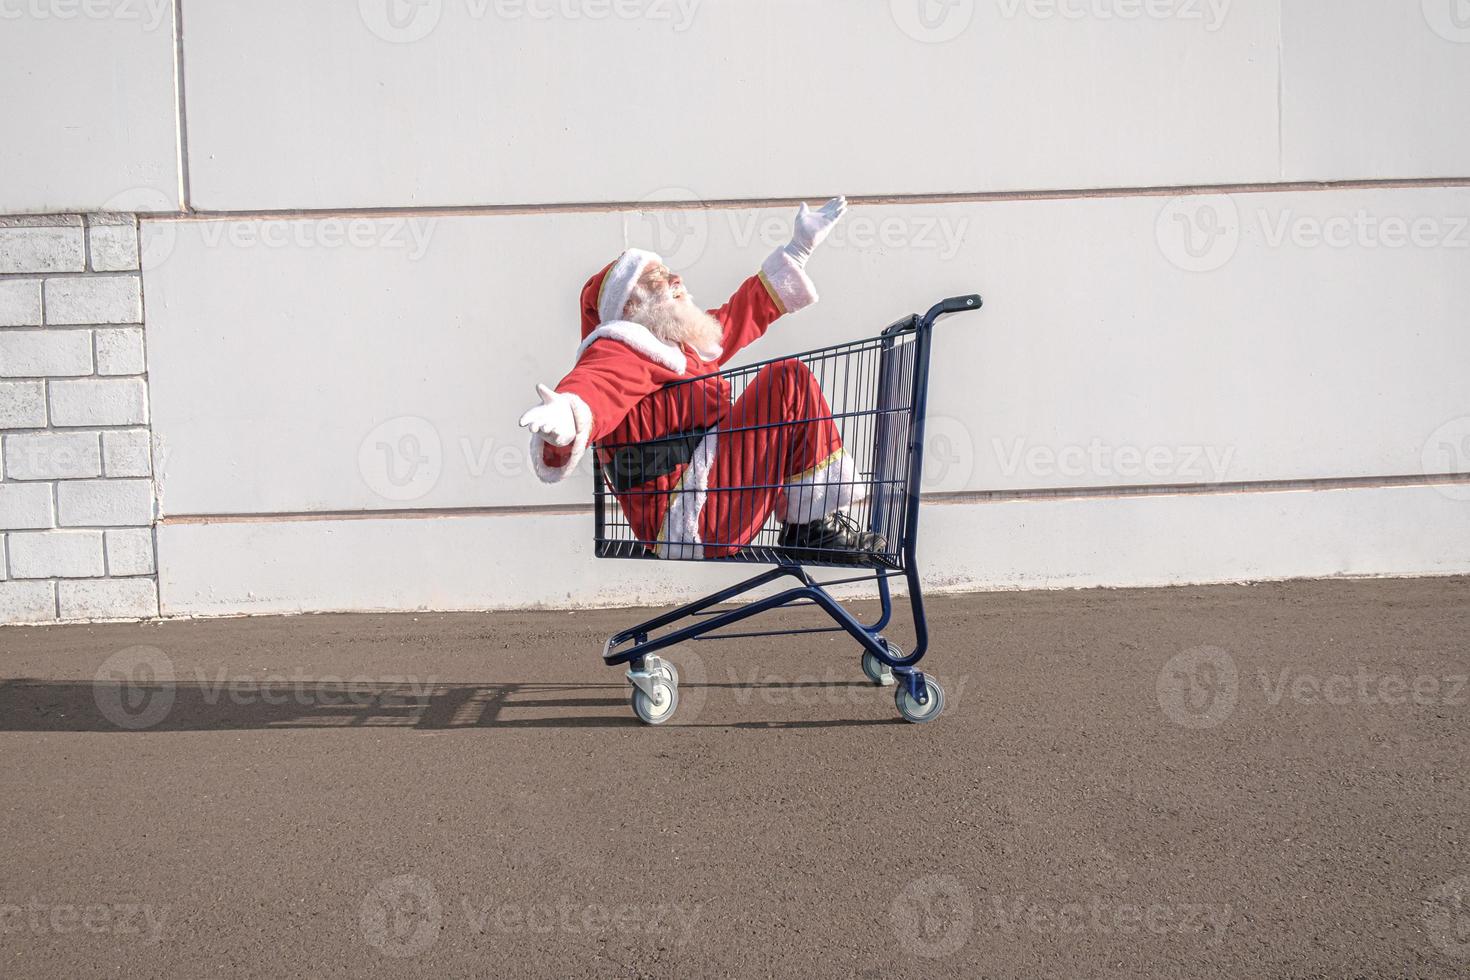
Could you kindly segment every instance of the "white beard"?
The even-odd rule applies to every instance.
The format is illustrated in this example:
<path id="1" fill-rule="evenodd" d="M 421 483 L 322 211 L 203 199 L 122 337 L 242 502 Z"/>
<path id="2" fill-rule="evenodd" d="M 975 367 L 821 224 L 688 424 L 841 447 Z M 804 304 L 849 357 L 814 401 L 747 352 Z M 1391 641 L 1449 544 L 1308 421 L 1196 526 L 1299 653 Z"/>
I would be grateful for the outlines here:
<path id="1" fill-rule="evenodd" d="M 629 319 L 644 326 L 659 340 L 676 346 L 687 344 L 700 354 L 711 354 L 720 349 L 724 330 L 719 321 L 693 303 L 687 295 L 676 298 L 668 294 L 662 294 L 640 303 L 637 308 L 629 313 Z"/>

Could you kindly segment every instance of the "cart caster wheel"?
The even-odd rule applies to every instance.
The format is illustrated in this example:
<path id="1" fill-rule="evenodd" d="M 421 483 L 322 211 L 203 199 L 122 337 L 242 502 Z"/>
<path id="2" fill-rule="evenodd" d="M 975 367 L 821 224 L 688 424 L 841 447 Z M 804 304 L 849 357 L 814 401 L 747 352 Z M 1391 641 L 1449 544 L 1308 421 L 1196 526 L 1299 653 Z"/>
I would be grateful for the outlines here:
<path id="1" fill-rule="evenodd" d="M 674 664 L 660 657 L 649 655 L 645 660 L 645 669 L 666 679 L 672 686 L 677 687 L 679 680 L 679 674 Z"/>
<path id="2" fill-rule="evenodd" d="M 865 650 L 862 656 L 862 669 L 865 676 L 874 684 L 878 686 L 892 686 L 895 682 L 891 668 L 886 664 L 880 661 L 870 652 Z M 901 650 L 889 642 L 888 649 L 892 655 L 902 657 Z"/>
<path id="3" fill-rule="evenodd" d="M 928 695 L 928 704 L 921 704 L 911 696 L 907 683 L 899 684 L 895 696 L 897 710 L 904 720 L 913 723 L 923 723 L 933 721 L 942 713 L 945 703 L 944 691 L 933 678 L 926 675 L 925 679 Z"/>
<path id="4" fill-rule="evenodd" d="M 654 725 L 662 724 L 672 717 L 678 705 L 678 693 L 677 686 L 660 677 L 651 684 L 652 696 L 637 687 L 633 689 L 631 699 L 633 710 L 640 720 L 647 724 Z"/>

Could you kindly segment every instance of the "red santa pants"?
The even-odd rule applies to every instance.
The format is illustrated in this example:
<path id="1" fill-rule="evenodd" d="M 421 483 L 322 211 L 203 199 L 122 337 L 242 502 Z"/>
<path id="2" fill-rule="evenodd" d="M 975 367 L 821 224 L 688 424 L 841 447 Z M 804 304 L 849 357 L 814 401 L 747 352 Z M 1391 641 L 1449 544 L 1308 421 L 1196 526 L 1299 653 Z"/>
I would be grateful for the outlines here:
<path id="1" fill-rule="evenodd" d="M 781 522 L 800 524 L 818 520 L 855 499 L 855 473 L 818 382 L 804 363 L 787 359 L 763 366 L 718 427 L 716 448 L 707 481 L 707 494 L 698 523 L 706 557 L 727 556 L 752 540 L 774 510 Z"/>

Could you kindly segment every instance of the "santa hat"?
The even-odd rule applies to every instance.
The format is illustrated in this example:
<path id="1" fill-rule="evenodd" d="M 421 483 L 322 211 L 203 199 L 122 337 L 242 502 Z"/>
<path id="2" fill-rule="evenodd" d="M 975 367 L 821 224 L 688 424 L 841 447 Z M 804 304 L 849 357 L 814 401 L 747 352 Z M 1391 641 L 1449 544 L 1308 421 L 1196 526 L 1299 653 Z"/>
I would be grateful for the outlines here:
<path id="1" fill-rule="evenodd" d="M 639 249 L 627 249 L 615 260 L 587 281 L 581 293 L 581 332 L 584 339 L 600 326 L 623 321 L 623 312 L 639 278 L 649 266 L 663 263 L 657 254 Z"/>
<path id="2" fill-rule="evenodd" d="M 654 253 L 638 249 L 629 249 L 587 281 L 581 292 L 581 340 L 577 352 L 578 359 L 596 340 L 607 338 L 617 340 L 677 374 L 685 373 L 686 359 L 679 347 L 660 341 L 643 325 L 622 319 L 622 313 L 640 276 L 650 265 L 661 264 L 661 258 Z"/>

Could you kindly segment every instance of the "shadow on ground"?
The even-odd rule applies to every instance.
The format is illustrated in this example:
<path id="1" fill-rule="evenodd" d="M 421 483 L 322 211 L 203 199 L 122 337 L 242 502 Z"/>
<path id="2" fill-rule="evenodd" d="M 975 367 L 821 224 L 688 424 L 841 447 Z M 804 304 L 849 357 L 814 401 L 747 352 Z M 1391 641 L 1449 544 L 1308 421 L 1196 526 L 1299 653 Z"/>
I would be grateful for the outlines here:
<path id="1" fill-rule="evenodd" d="M 525 683 L 394 684 L 323 680 L 261 682 L 253 680 L 121 682 L 19 679 L 0 681 L 0 732 L 148 732 L 271 729 L 409 728 L 435 730 L 467 728 L 636 728 L 642 724 L 629 713 L 627 684 Z M 838 689 L 871 690 L 872 685 L 861 682 L 811 682 L 682 684 L 686 695 L 724 688 L 756 693 L 763 690 Z M 905 724 L 898 718 L 715 722 L 705 727 L 796 728 Z"/>

